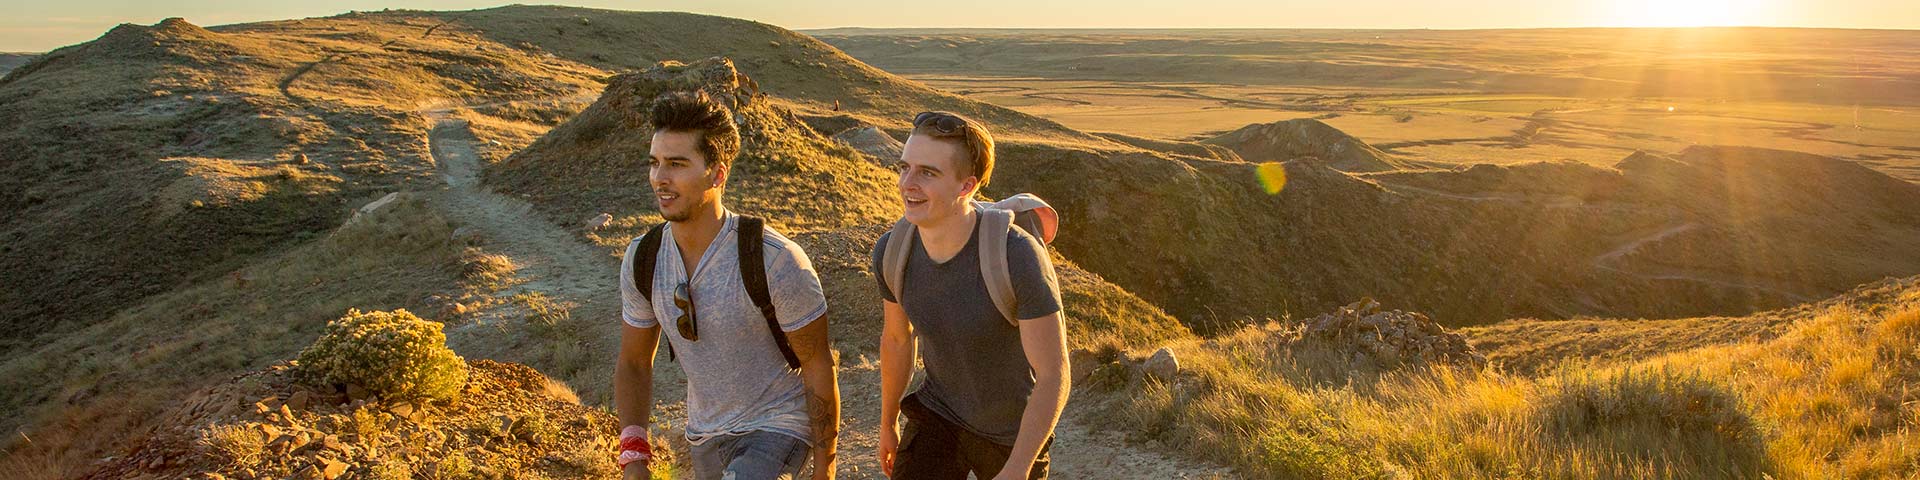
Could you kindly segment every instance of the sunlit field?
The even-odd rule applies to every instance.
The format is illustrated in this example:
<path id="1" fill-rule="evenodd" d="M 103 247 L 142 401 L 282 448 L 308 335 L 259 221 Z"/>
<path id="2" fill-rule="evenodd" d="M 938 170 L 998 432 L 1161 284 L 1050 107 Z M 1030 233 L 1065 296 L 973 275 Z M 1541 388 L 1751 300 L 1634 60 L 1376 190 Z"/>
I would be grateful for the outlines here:
<path id="1" fill-rule="evenodd" d="M 1047 118 L 1076 129 L 1173 140 L 1200 140 L 1250 124 L 1315 117 L 1388 152 L 1436 162 L 1506 164 L 1558 159 L 1608 166 L 1634 151 L 1676 152 L 1690 145 L 1739 145 L 1801 151 L 1853 160 L 1910 181 L 1920 181 L 1920 67 L 1899 53 L 1920 46 L 1920 35 L 1897 31 L 1738 29 L 1575 30 L 1507 31 L 1235 31 L 889 30 L 815 33 L 858 58 L 943 89 Z"/>

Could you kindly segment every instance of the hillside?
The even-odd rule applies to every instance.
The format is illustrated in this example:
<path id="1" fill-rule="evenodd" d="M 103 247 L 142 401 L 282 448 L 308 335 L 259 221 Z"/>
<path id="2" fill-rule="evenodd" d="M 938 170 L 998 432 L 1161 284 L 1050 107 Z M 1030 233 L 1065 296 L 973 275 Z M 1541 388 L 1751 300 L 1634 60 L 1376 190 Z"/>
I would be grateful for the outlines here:
<path id="1" fill-rule="evenodd" d="M 1223 146 L 1232 150 L 1242 158 L 1254 161 L 1280 161 L 1303 157 L 1314 157 L 1327 161 L 1329 166 L 1337 170 L 1360 173 L 1416 168 L 1416 164 L 1397 158 L 1318 120 L 1310 119 L 1297 119 L 1271 123 L 1252 125 L 1200 142 L 1204 144 Z"/>
<path id="2" fill-rule="evenodd" d="M 1635 320 L 1525 321 L 1463 332 L 1362 327 L 1356 341 L 1312 333 L 1321 316 L 1305 324 L 1256 326 L 1208 339 L 1174 343 L 1181 374 L 1164 382 L 1121 367 L 1134 358 L 1118 358 L 1095 369 L 1089 382 L 1108 393 L 1100 409 L 1114 428 L 1235 466 L 1256 478 L 1372 478 L 1403 475 L 1421 478 L 1908 478 L 1920 472 L 1920 455 L 1908 446 L 1917 440 L 1911 383 L 1920 367 L 1920 276 L 1882 281 L 1823 302 L 1740 318 L 1647 322 Z M 1492 369 L 1458 364 L 1384 361 L 1367 339 L 1397 343 L 1431 335 L 1441 338 L 1462 332 L 1496 364 Z M 1501 373 L 1502 365 L 1562 363 L 1533 376 Z M 1421 317 L 1396 311 L 1368 316 L 1392 318 Z M 1751 328 L 1705 328 L 1717 323 L 1742 324 Z M 1327 317 L 1351 316 L 1346 307 Z"/>
<path id="3" fill-rule="evenodd" d="M 3 76 L 22 65 L 30 61 L 40 54 L 28 53 L 20 53 L 0 52 L 0 76 Z"/>
<path id="4" fill-rule="evenodd" d="M 94 321 L 147 296 L 228 273 L 254 255 L 284 249 L 340 223 L 350 208 L 392 190 L 431 182 L 435 167 L 422 142 L 430 125 L 420 111 L 426 105 L 463 99 L 562 95 L 593 83 L 594 70 L 503 47 L 479 50 L 452 31 L 421 39 L 424 20 L 400 16 L 373 19 L 352 16 L 289 23 L 266 33 L 245 25 L 213 31 L 173 18 L 153 26 L 121 25 L 95 41 L 48 52 L 0 81 L 0 122 L 16 126 L 0 133 L 0 232 L 7 244 L 0 270 L 0 351 L 10 351 L 36 334 L 59 332 Z"/>
<path id="5" fill-rule="evenodd" d="M 151 27 L 124 26 L 101 40 L 52 53 L 0 87 L 23 101 L 7 104 L 29 123 L 9 140 L 41 150 L 14 163 L 20 188 L 66 188 L 59 195 L 25 200 L 27 216 L 9 216 L 8 229 L 47 240 L 9 244 L 7 281 L 86 285 L 44 289 L 10 288 L 6 292 L 40 296 L 16 301 L 28 305 L 73 305 L 109 313 L 103 319 L 81 314 L 35 315 L 12 303 L 3 311 L 27 321 L 0 362 L 10 374 L 2 401 L 12 413 L 5 428 L 26 434 L 6 441 L 5 477 L 51 477 L 136 445 L 139 438 L 101 438 L 109 430 L 149 431 L 165 403 L 215 379 L 286 358 L 318 325 L 348 307 L 413 309 L 450 324 L 449 341 L 470 356 L 528 363 L 569 381 L 597 403 L 607 402 L 606 376 L 615 325 L 574 319 L 607 318 L 611 277 L 590 274 L 613 267 L 616 249 L 582 245 L 599 239 L 528 215 L 527 203 L 489 193 L 477 183 L 488 165 L 587 105 L 578 89 L 601 86 L 600 69 L 552 57 L 531 44 L 509 47 L 488 41 L 463 24 L 448 24 L 419 12 L 392 12 L 202 29 L 177 19 Z M 1073 328 L 1092 344 L 1135 345 L 1185 333 L 1184 327 L 1132 295 L 1062 261 L 1073 313 L 1091 319 Z M 214 209 L 218 219 L 269 241 L 161 218 L 133 226 L 56 223 L 53 213 L 126 202 L 112 198 L 148 190 L 111 170 L 175 165 L 187 173 L 149 179 L 178 185 L 156 200 L 167 210 Z M 813 251 L 830 287 L 838 303 L 856 305 L 874 296 L 863 258 L 877 231 L 807 232 L 819 225 L 849 225 L 822 212 L 781 225 Z M 208 81 L 191 95 L 131 89 L 126 95 L 162 102 L 232 101 L 249 107 L 180 119 L 119 104 L 114 89 L 71 84 L 113 63 L 153 67 L 147 74 Z M 184 129 L 225 132 L 234 125 L 311 122 L 303 137 L 250 136 L 234 130 L 232 140 L 140 151 L 136 141 L 168 130 L 144 128 L 161 120 Z M 233 216 L 258 209 L 280 181 L 306 179 L 310 171 L 330 175 L 302 196 L 333 204 L 327 208 L 285 207 L 313 223 L 289 227 Z M 123 254 L 144 259 L 155 274 L 103 275 L 35 255 L 41 250 Z M 795 99 L 763 111 L 770 130 L 795 143 L 853 161 L 853 151 L 817 136 L 792 111 Z M 102 125 L 137 122 L 84 143 L 49 133 L 75 113 L 98 116 Z M 347 220 L 353 209 L 374 199 L 407 213 L 390 220 Z M 878 334 L 876 327 L 843 329 L 840 340 L 852 354 Z M 849 198 L 861 221 L 877 223 L 889 202 Z M 762 192 L 741 181 L 750 199 L 813 195 L 793 184 Z M 369 222 L 398 230 L 379 241 L 345 233 Z M 50 240 L 68 230 L 107 228 L 110 235 Z M 134 68 L 130 80 L 100 79 L 101 86 L 149 85 Z M 615 19 L 653 19 L 653 14 L 582 11 Z M 382 192 L 422 190 L 415 200 L 387 201 Z M 210 241 L 172 242 L 153 237 L 205 235 Z M 152 243 L 172 251 L 134 252 L 130 246 Z M 96 101 L 114 108 L 61 110 Z M 824 255 L 829 245 L 843 245 L 837 259 Z M 304 51 L 320 61 L 289 61 Z M 251 251 L 217 242 L 251 242 Z M 774 168 L 817 168 L 798 161 Z M 183 150 L 200 156 L 174 159 Z"/>

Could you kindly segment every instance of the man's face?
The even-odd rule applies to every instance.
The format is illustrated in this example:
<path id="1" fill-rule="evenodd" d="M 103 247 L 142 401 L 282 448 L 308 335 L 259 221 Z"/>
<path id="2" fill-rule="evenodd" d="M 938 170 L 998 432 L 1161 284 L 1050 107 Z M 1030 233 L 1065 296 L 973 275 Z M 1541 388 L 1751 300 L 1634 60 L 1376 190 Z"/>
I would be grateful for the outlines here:
<path id="1" fill-rule="evenodd" d="M 977 181 L 962 158 L 964 151 L 956 142 L 932 138 L 924 135 L 912 135 L 904 145 L 898 185 L 905 206 L 905 218 L 916 225 L 924 225 L 962 213 L 964 203 L 970 200 Z"/>
<path id="2" fill-rule="evenodd" d="M 692 132 L 660 131 L 653 134 L 649 156 L 649 178 L 662 216 L 669 222 L 687 221 L 693 214 L 718 201 L 723 190 L 719 188 L 726 175 L 726 167 L 708 168 L 708 160 L 699 147 L 699 134 Z"/>

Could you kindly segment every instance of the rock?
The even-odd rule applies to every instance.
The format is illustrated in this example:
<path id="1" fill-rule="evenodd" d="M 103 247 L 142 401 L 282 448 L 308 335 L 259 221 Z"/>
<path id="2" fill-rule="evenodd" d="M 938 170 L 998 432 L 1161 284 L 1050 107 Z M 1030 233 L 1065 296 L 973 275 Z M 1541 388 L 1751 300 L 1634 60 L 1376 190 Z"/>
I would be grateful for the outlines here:
<path id="1" fill-rule="evenodd" d="M 604 227 L 609 224 L 610 224 L 613 218 L 609 213 L 602 213 L 584 222 L 588 231 L 594 231 Z"/>
<path id="2" fill-rule="evenodd" d="M 337 435 L 329 434 L 320 439 L 317 443 L 319 449 L 326 451 L 345 453 L 347 452 L 347 445 L 339 439 Z"/>
<path id="3" fill-rule="evenodd" d="M 363 221 L 363 218 L 380 210 L 398 200 L 409 198 L 410 195 L 405 192 L 392 192 L 355 210 L 350 218 L 342 224 L 342 227 L 351 226 Z"/>
<path id="4" fill-rule="evenodd" d="M 478 246 L 482 241 L 483 237 L 480 231 L 471 226 L 462 226 L 455 229 L 450 238 L 457 243 L 469 246 Z"/>
<path id="5" fill-rule="evenodd" d="M 265 448 L 268 452 L 278 456 L 284 456 L 289 454 L 295 449 L 294 444 L 297 438 L 292 434 L 283 434 L 270 442 Z"/>
<path id="6" fill-rule="evenodd" d="M 317 466 L 309 465 L 294 473 L 290 478 L 297 480 L 324 480 L 325 478 Z"/>
<path id="7" fill-rule="evenodd" d="M 1162 347 L 1143 363 L 1142 371 L 1146 376 L 1164 381 L 1172 381 L 1175 377 L 1179 370 L 1179 363 L 1173 352 L 1168 348 Z"/>
<path id="8" fill-rule="evenodd" d="M 388 412 L 400 417 L 410 417 L 415 408 L 411 402 L 396 402 L 388 407 Z"/>
<path id="9" fill-rule="evenodd" d="M 290 451 L 297 451 L 309 445 L 314 437 L 313 432 L 302 431 L 291 435 L 288 445 Z"/>
<path id="10" fill-rule="evenodd" d="M 293 410 L 307 410 L 312 404 L 312 399 L 313 395 L 308 391 L 302 390 L 291 396 L 285 404 Z"/>
<path id="11" fill-rule="evenodd" d="M 371 399 L 373 395 L 371 391 L 357 384 L 348 384 L 346 390 L 347 398 L 352 402 L 356 402 L 365 401 Z"/>
<path id="12" fill-rule="evenodd" d="M 341 477 L 346 472 L 348 465 L 344 462 L 324 457 L 319 459 L 320 471 L 322 478 L 329 480 L 333 480 Z"/>
<path id="13" fill-rule="evenodd" d="M 1094 370 L 1101 365 L 1097 353 L 1086 350 L 1073 350 L 1069 355 L 1069 376 L 1071 384 L 1079 386 Z"/>
<path id="14" fill-rule="evenodd" d="M 506 415 L 497 415 L 496 419 L 499 423 L 499 432 L 504 436 L 513 430 L 512 429 L 515 420 L 511 417 Z"/>

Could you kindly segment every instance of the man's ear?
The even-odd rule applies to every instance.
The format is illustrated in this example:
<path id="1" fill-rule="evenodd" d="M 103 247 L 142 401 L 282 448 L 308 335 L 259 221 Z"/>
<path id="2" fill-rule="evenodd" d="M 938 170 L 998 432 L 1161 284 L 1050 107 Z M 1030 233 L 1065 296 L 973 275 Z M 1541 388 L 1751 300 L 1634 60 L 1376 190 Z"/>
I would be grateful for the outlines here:
<path id="1" fill-rule="evenodd" d="M 967 191 L 965 197 L 970 198 L 978 193 L 979 183 L 979 177 L 975 176 L 970 176 L 963 184 L 963 190 Z"/>
<path id="2" fill-rule="evenodd" d="M 713 182 L 712 187 L 719 187 L 726 184 L 730 173 L 730 164 L 721 164 L 714 167 Z"/>

